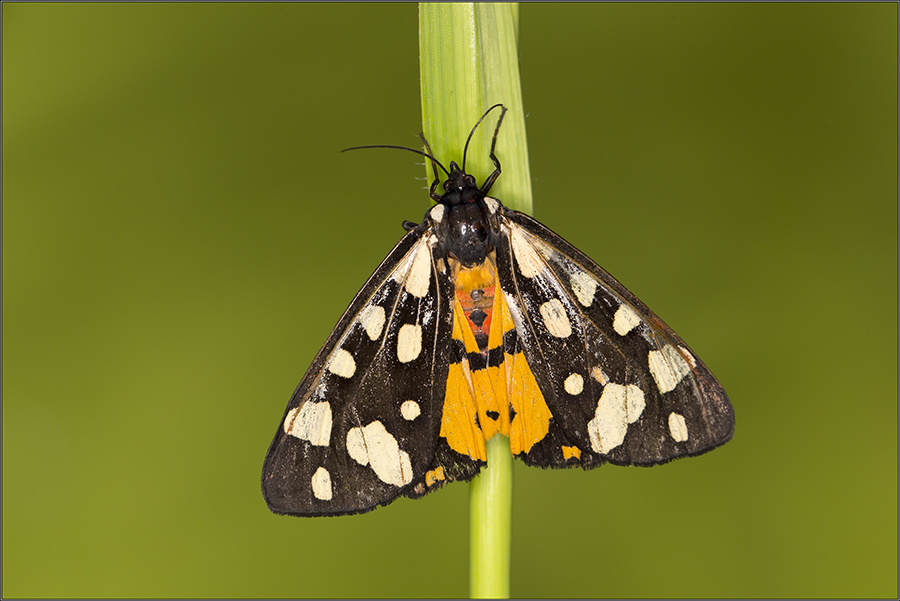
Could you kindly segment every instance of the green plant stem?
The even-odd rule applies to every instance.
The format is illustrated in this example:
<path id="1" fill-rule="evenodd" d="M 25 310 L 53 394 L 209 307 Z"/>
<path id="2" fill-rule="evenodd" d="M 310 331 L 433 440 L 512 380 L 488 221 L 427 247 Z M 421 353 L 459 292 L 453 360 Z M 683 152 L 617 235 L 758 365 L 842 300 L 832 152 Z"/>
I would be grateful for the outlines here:
<path id="1" fill-rule="evenodd" d="M 506 205 L 527 212 L 531 211 L 531 187 L 517 51 L 518 4 L 424 3 L 419 5 L 421 88 L 424 133 L 435 156 L 446 165 L 452 160 L 461 162 L 466 139 L 473 126 L 488 107 L 501 102 L 508 108 L 498 140 L 496 153 L 502 165 L 503 174 L 490 191 Z M 507 438 L 495 435 L 487 444 L 488 467 L 470 485 L 470 595 L 475 598 L 504 598 L 509 596 L 512 461 Z M 466 169 L 481 183 L 494 169 L 488 155 L 497 115 L 487 120 L 476 132 L 469 146 Z M 426 164 L 429 181 L 432 177 L 431 166 Z"/>
<path id="2" fill-rule="evenodd" d="M 509 598 L 512 485 L 512 458 L 507 438 L 496 434 L 487 444 L 488 467 L 470 485 L 470 596 L 474 598 Z"/>
<path id="3" fill-rule="evenodd" d="M 518 4 L 422 3 L 419 10 L 421 91 L 423 111 L 423 130 L 436 157 L 446 163 L 452 160 L 461 161 L 466 137 L 485 110 L 494 104 L 501 103 L 508 108 L 498 141 L 497 152 L 504 172 L 490 192 L 507 206 L 530 214 L 532 207 L 531 184 L 517 50 Z M 494 168 L 488 156 L 496 119 L 489 117 L 475 134 L 469 147 L 467 169 L 480 183 Z M 429 180 L 432 176 L 430 165 L 425 165 Z"/>

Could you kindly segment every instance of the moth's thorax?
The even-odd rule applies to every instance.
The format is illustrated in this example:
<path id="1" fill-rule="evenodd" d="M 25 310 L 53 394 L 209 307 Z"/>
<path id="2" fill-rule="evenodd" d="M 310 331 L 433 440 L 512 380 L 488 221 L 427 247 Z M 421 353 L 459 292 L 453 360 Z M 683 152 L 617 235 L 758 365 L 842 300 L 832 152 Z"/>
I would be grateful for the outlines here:
<path id="1" fill-rule="evenodd" d="M 449 176 L 443 185 L 444 193 L 440 198 L 439 204 L 432 208 L 426 217 L 431 220 L 438 243 L 436 249 L 442 257 L 455 259 L 467 267 L 473 267 L 484 262 L 485 258 L 495 247 L 499 234 L 499 224 L 496 213 L 498 205 L 492 198 L 490 204 L 485 201 L 485 193 L 478 187 L 474 178 L 460 169 L 455 162 L 451 162 Z"/>
<path id="2" fill-rule="evenodd" d="M 482 264 L 489 253 L 494 250 L 499 234 L 499 224 L 496 216 L 485 202 L 484 195 L 479 193 L 479 197 L 470 202 L 449 205 L 442 202 L 430 211 L 439 248 L 443 256 L 454 258 L 467 267 L 473 267 Z"/>

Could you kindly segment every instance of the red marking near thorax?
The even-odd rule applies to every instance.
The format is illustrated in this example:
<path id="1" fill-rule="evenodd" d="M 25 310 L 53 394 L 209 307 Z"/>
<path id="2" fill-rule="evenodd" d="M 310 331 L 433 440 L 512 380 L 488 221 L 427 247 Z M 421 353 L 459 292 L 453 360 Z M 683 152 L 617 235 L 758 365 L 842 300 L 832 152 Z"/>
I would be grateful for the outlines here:
<path id="1" fill-rule="evenodd" d="M 455 277 L 456 294 L 464 314 L 478 344 L 480 351 L 485 355 L 488 351 L 487 344 L 491 328 L 492 318 L 496 288 L 496 276 L 493 261 L 490 257 L 482 265 L 472 268 L 460 268 Z"/>
<path id="2" fill-rule="evenodd" d="M 486 353 L 488 349 L 486 345 L 490 331 L 495 288 L 491 286 L 490 288 L 480 289 L 469 292 L 457 289 L 457 295 L 468 323 L 477 341 L 484 341 L 485 345 L 479 344 L 481 352 Z M 479 309 L 486 315 L 486 317 L 474 312 Z M 481 321 L 480 326 L 476 321 Z M 473 320 L 473 313 L 476 314 Z"/>

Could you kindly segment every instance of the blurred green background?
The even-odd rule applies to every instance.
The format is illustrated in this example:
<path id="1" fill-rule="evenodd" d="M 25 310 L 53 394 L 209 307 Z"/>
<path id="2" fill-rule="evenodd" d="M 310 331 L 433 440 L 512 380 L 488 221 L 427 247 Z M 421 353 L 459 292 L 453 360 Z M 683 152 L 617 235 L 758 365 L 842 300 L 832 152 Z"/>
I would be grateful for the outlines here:
<path id="1" fill-rule="evenodd" d="M 459 484 L 355 518 L 301 519 L 270 515 L 259 492 L 260 465 L 290 394 L 355 292 L 401 235 L 401 219 L 419 220 L 429 205 L 422 162 L 404 152 L 337 153 L 347 146 L 378 143 L 415 145 L 421 126 L 418 74 L 417 7 L 413 4 L 3 4 L 3 597 L 203 596 L 207 597 L 462 596 L 467 594 L 467 486 Z M 681 334 L 724 383 L 738 415 L 735 440 L 714 453 L 652 469 L 606 467 L 590 472 L 515 468 L 512 591 L 515 596 L 608 597 L 897 597 L 897 4 L 680 4 L 522 5 L 520 28 L 521 65 L 537 217 L 605 266 Z"/>

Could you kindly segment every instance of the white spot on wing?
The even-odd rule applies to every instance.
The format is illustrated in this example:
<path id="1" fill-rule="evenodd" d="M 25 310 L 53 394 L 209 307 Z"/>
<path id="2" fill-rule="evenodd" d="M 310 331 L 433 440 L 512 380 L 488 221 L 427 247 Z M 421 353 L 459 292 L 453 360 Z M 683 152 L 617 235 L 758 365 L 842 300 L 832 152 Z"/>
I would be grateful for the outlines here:
<path id="1" fill-rule="evenodd" d="M 560 338 L 565 338 L 571 335 L 571 324 L 561 301 L 555 298 L 543 303 L 540 307 L 540 313 L 543 319 L 544 323 L 551 335 Z"/>
<path id="2" fill-rule="evenodd" d="M 314 496 L 318 499 L 327 501 L 332 499 L 333 494 L 330 473 L 323 467 L 319 467 L 313 475 L 311 479 L 311 485 Z"/>
<path id="3" fill-rule="evenodd" d="M 580 394 L 583 390 L 583 379 L 581 375 L 577 373 L 573 373 L 568 376 L 564 382 L 564 387 L 567 393 L 574 396 Z"/>
<path id="4" fill-rule="evenodd" d="M 613 328 L 619 335 L 624 336 L 640 323 L 640 319 L 636 313 L 627 304 L 621 304 L 615 314 L 613 324 Z"/>
<path id="5" fill-rule="evenodd" d="M 626 435 L 628 424 L 635 422 L 639 418 L 644 406 L 643 392 L 635 385 L 623 385 L 610 383 L 605 387 L 597 405 L 594 418 L 588 422 L 588 432 L 592 447 L 595 452 L 605 454 L 622 444 Z"/>
<path id="6" fill-rule="evenodd" d="M 385 323 L 385 313 L 384 308 L 376 305 L 367 305 L 360 313 L 358 318 L 360 323 L 365 330 L 369 338 L 374 341 L 378 339 Z"/>
<path id="7" fill-rule="evenodd" d="M 539 255 L 535 252 L 534 248 L 526 238 L 520 227 L 511 224 L 510 229 L 510 242 L 521 273 L 524 277 L 533 278 L 542 271 L 543 263 Z"/>
<path id="8" fill-rule="evenodd" d="M 688 349 L 683 346 L 678 345 L 683 357 L 686 357 L 692 368 L 696 368 L 696 360 L 693 355 Z"/>
<path id="9" fill-rule="evenodd" d="M 409 421 L 416 419 L 421 413 L 420 407 L 418 403 L 412 400 L 407 400 L 402 403 L 400 411 L 403 418 Z"/>
<path id="10" fill-rule="evenodd" d="M 414 324 L 405 324 L 399 329 L 397 344 L 397 355 L 400 362 L 405 363 L 409 362 L 417 358 L 421 352 L 422 344 L 422 331 L 421 326 Z"/>
<path id="11" fill-rule="evenodd" d="M 678 351 L 668 344 L 661 350 L 651 350 L 648 355 L 648 362 L 650 370 L 660 392 L 665 393 L 673 390 L 686 374 L 690 372 L 690 367 Z"/>
<path id="12" fill-rule="evenodd" d="M 391 273 L 391 279 L 398 282 L 403 282 L 406 273 L 408 272 L 412 257 L 418 247 L 414 247 L 412 251 L 403 257 L 398 263 L 394 270 Z"/>
<path id="13" fill-rule="evenodd" d="M 445 210 L 445 206 L 442 204 L 438 204 L 432 208 L 430 212 L 431 217 L 435 222 L 440 223 L 444 216 Z"/>
<path id="14" fill-rule="evenodd" d="M 492 214 L 496 214 L 499 208 L 499 203 L 496 199 L 485 196 L 484 200 L 489 210 Z"/>
<path id="15" fill-rule="evenodd" d="M 329 445 L 332 426 L 332 411 L 330 405 L 327 401 L 321 402 L 306 401 L 298 407 L 289 411 L 285 418 L 283 426 L 285 433 L 307 441 L 316 446 L 325 446 Z"/>
<path id="16" fill-rule="evenodd" d="M 646 405 L 643 391 L 637 385 L 626 385 L 626 419 L 629 424 L 638 420 Z"/>
<path id="17" fill-rule="evenodd" d="M 570 283 L 573 291 L 579 303 L 585 307 L 591 307 L 598 283 L 592 276 L 578 269 L 573 269 L 570 275 Z"/>
<path id="18" fill-rule="evenodd" d="M 356 367 L 355 362 L 351 354 L 344 349 L 338 348 L 333 354 L 327 366 L 328 371 L 343 378 L 351 378 L 355 372 Z"/>
<path id="19" fill-rule="evenodd" d="M 669 414 L 668 422 L 670 433 L 673 439 L 678 442 L 683 442 L 688 440 L 688 432 L 685 418 L 681 415 L 673 412 Z"/>
<path id="20" fill-rule="evenodd" d="M 427 241 L 424 236 L 413 251 L 414 256 L 410 270 L 406 280 L 405 287 L 408 293 L 418 298 L 424 298 L 428 292 L 431 273 L 431 255 Z"/>
<path id="21" fill-rule="evenodd" d="M 552 247 L 548 245 L 539 238 L 529 235 L 528 243 L 532 246 L 548 261 L 554 261 L 560 263 L 568 271 L 575 267 L 567 259 L 560 257 L 559 253 L 555 251 Z"/>
<path id="22" fill-rule="evenodd" d="M 361 427 L 354 427 L 348 431 L 346 439 L 346 446 L 348 453 L 354 461 L 361 465 L 365 466 L 369 464 L 369 460 L 368 451 L 364 434 L 365 429 Z"/>
<path id="23" fill-rule="evenodd" d="M 348 432 L 346 442 L 347 451 L 356 462 L 363 466 L 370 465 L 378 478 L 382 481 L 399 487 L 408 484 L 412 481 L 412 469 L 408 453 L 399 449 L 396 439 L 388 432 L 380 421 L 374 421 L 364 427 L 351 428 Z"/>
<path id="24" fill-rule="evenodd" d="M 596 452 L 605 454 L 621 444 L 624 440 L 627 429 L 625 417 L 625 387 L 618 384 L 608 384 L 604 389 L 596 409 L 594 418 L 588 422 L 588 432 L 592 448 Z"/>

